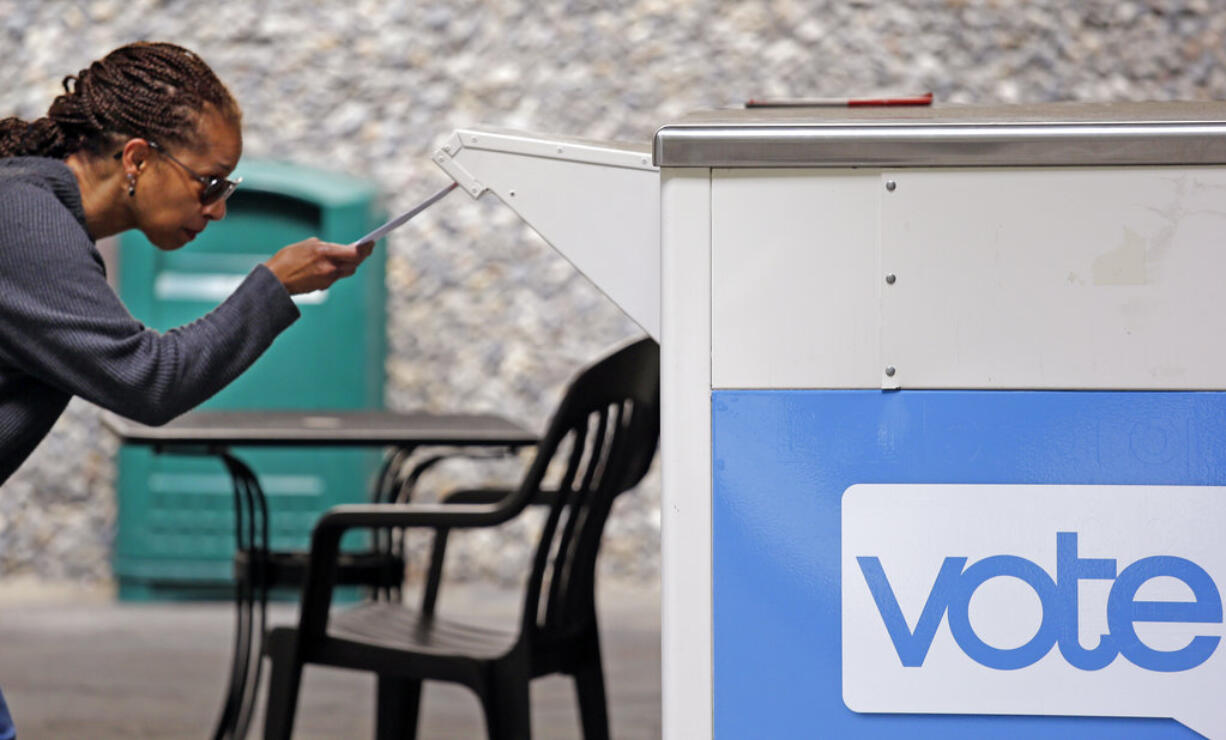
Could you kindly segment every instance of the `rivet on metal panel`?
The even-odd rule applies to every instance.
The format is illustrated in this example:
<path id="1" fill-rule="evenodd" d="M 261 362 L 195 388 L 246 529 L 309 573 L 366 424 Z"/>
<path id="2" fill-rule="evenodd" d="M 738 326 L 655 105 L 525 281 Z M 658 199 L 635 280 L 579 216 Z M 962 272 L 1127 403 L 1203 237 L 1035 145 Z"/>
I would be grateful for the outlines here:
<path id="1" fill-rule="evenodd" d="M 885 276 L 885 282 L 890 285 L 893 285 L 896 281 L 896 274 L 890 273 Z"/>
<path id="2" fill-rule="evenodd" d="M 451 154 L 452 152 L 452 148 L 448 145 L 443 146 L 443 151 L 447 153 L 447 154 Z"/>
<path id="3" fill-rule="evenodd" d="M 558 154 L 560 154 L 564 153 L 564 148 L 560 147 L 559 146 L 556 150 Z"/>
<path id="4" fill-rule="evenodd" d="M 894 366 L 887 366 L 885 369 L 885 375 L 888 377 L 894 377 L 896 370 Z"/>
<path id="5" fill-rule="evenodd" d="M 896 181 L 892 180 L 888 180 L 886 183 L 886 187 L 887 191 L 891 192 L 895 191 L 897 185 Z"/>
<path id="6" fill-rule="evenodd" d="M 478 143 L 478 138 L 474 136 L 470 138 L 470 143 L 474 144 Z"/>

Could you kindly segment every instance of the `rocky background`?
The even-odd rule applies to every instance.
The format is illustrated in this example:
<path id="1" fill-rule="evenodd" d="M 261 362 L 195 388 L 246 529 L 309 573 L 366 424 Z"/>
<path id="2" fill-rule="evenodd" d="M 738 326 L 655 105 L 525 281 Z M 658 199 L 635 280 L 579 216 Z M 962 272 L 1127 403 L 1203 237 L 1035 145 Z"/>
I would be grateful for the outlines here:
<path id="1" fill-rule="evenodd" d="M 59 2 L 0 0 L 0 114 L 38 117 L 49 105 L 62 79 L 118 45 L 142 39 L 175 41 L 199 52 L 231 87 L 245 110 L 245 154 L 335 169 L 377 180 L 390 211 L 404 209 L 446 181 L 428 157 L 457 126 L 482 124 L 603 139 L 649 142 L 658 126 L 691 110 L 740 104 L 751 97 L 934 92 L 938 101 L 963 103 L 1226 99 L 1226 1 L 945 0 L 733 3 L 711 0 L 570 1 L 464 0 L 404 3 L 375 0 L 121 1 Z M 454 195 L 415 225 L 390 238 L 388 404 L 394 408 L 493 410 L 541 428 L 571 373 L 607 349 L 641 332 L 608 300 L 493 197 L 478 202 Z M 33 458 L 0 491 L 0 577 L 106 582 L 114 523 L 114 439 L 99 426 L 96 408 L 77 400 Z M 602 567 L 609 573 L 650 582 L 659 572 L 659 484 L 654 474 L 644 489 L 624 499 L 610 525 Z M 458 538 L 449 560 L 452 575 L 512 578 L 525 551 L 530 524 Z M 454 465 L 436 474 L 436 486 L 477 478 L 470 466 Z"/>

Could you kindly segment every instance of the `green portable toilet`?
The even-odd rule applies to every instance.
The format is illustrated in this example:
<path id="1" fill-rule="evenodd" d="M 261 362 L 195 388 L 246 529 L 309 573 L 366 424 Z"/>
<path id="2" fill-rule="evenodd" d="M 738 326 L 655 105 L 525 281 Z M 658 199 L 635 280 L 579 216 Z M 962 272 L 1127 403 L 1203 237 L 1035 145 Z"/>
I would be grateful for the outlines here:
<path id="1" fill-rule="evenodd" d="M 378 223 L 373 184 L 344 175 L 282 163 L 245 161 L 234 173 L 244 181 L 227 203 L 227 215 L 183 249 L 168 253 L 155 248 L 137 231 L 122 236 L 119 249 L 119 293 L 133 314 L 146 325 L 161 331 L 192 322 L 222 302 L 252 269 L 283 246 L 311 237 L 348 244 Z M 113 562 L 121 600 L 137 600 L 230 597 L 233 579 L 234 517 L 231 481 L 217 458 L 154 454 L 146 448 L 125 446 L 120 452 L 118 478 L 118 530 Z M 302 315 L 247 372 L 201 407 L 213 409 L 373 409 L 382 407 L 385 351 L 385 249 L 380 245 L 354 276 L 326 291 L 294 297 Z M 305 548 L 317 516 L 332 505 L 365 500 L 380 459 L 378 450 L 261 450 L 240 448 L 237 453 L 256 473 L 269 500 L 272 549 Z"/>

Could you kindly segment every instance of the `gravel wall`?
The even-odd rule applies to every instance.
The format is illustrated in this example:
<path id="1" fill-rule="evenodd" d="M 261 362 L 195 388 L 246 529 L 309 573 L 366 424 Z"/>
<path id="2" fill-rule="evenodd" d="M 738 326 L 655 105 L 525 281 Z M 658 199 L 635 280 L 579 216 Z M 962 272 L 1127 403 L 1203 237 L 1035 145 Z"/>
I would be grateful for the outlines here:
<path id="1" fill-rule="evenodd" d="M 98 0 L 80 3 L 0 0 L 0 115 L 40 116 L 56 93 L 60 80 L 120 44 L 141 39 L 173 40 L 199 52 L 231 87 L 245 110 L 246 155 L 288 159 L 374 178 L 387 195 L 387 209 L 405 208 L 445 181 L 428 156 L 456 126 L 483 124 L 604 139 L 648 141 L 659 125 L 690 110 L 739 104 L 750 97 L 933 91 L 939 101 L 988 103 L 1063 100 L 1166 100 L 1226 98 L 1226 2 L 909 1 L 905 2 L 668 2 L 517 2 L 513 0 L 425 2 L 266 0 L 212 3 Z M 569 375 L 609 347 L 639 334 L 638 328 L 504 206 L 454 195 L 418 224 L 395 234 L 390 241 L 388 403 L 393 408 L 484 409 L 506 414 L 541 428 Z M 50 579 L 106 580 L 114 517 L 114 441 L 98 427 L 96 409 L 76 400 L 41 449 L 0 491 L 0 577 L 35 574 Z M 632 578 L 654 578 L 658 568 L 659 486 L 655 477 L 620 505 L 607 542 L 603 567 Z M 527 524 L 465 537 L 453 553 L 453 574 L 509 576 L 522 561 Z M 435 476 L 436 485 L 477 477 L 468 466 L 451 466 Z"/>

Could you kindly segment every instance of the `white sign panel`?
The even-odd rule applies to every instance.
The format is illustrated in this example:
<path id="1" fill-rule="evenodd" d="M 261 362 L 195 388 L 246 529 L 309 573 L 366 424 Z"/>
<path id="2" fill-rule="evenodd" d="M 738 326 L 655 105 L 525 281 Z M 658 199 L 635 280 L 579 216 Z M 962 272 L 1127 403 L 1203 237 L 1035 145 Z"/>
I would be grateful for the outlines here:
<path id="1" fill-rule="evenodd" d="M 842 507 L 843 698 L 855 712 L 1170 717 L 1209 737 L 1226 737 L 1226 661 L 1221 588 L 1226 584 L 1226 487 L 1161 486 L 969 485 L 854 485 L 844 492 Z"/>

